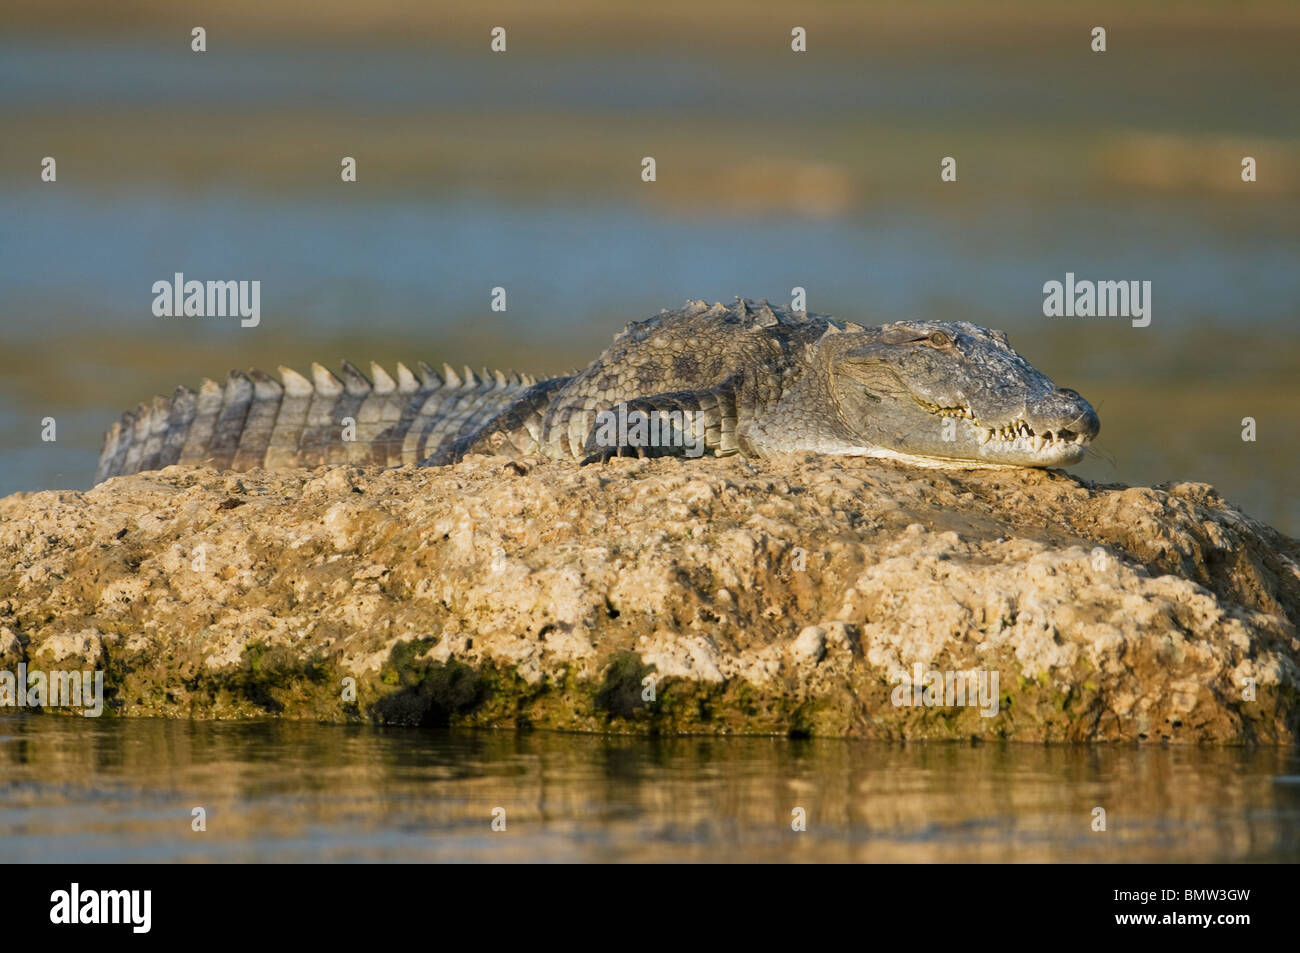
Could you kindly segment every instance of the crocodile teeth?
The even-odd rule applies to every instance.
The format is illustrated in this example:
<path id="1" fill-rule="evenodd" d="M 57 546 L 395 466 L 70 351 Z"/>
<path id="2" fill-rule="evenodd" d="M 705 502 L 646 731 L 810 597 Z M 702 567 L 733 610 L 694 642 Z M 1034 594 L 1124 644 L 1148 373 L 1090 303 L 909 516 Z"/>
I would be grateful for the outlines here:
<path id="1" fill-rule="evenodd" d="M 1083 434 L 1066 436 L 1058 432 L 1046 431 L 1041 434 L 1035 433 L 1025 421 L 1016 421 L 1009 424 L 988 428 L 977 422 L 972 425 L 977 440 L 981 446 L 993 440 L 1013 445 L 1017 449 L 1029 450 L 1035 453 L 1040 453 L 1046 448 L 1059 448 L 1071 445 L 1086 446 L 1091 442 Z"/>

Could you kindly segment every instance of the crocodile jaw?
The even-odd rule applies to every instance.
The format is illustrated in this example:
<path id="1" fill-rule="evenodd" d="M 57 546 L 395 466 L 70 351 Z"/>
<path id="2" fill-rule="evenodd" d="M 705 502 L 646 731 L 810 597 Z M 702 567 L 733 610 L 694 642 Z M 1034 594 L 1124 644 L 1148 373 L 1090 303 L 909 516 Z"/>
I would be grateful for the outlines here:
<path id="1" fill-rule="evenodd" d="M 1022 469 L 1020 464 L 998 463 L 972 459 L 932 457 L 911 454 L 880 447 L 861 447 L 849 449 L 839 452 L 843 455 L 886 459 L 922 468 L 950 470 L 965 469 L 978 469 L 1001 470 Z"/>
<path id="2" fill-rule="evenodd" d="M 971 424 L 982 450 L 1001 457 L 1018 456 L 1037 461 L 1028 465 L 1049 466 L 1068 466 L 1082 460 L 1093 438 L 1089 435 L 1081 434 L 1065 437 L 1053 432 L 1050 439 L 1044 434 L 1036 434 L 1023 424 L 1014 427 L 992 428 Z"/>

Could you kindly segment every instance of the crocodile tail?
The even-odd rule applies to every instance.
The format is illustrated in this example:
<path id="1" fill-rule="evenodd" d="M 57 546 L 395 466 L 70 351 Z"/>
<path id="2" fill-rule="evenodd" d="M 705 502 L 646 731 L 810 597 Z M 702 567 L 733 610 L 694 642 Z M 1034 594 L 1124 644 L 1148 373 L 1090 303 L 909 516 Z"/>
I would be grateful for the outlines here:
<path id="1" fill-rule="evenodd" d="M 395 378 L 374 363 L 369 377 L 346 361 L 339 376 L 314 363 L 309 378 L 281 366 L 279 381 L 259 371 L 232 372 L 223 384 L 208 379 L 197 391 L 180 386 L 170 399 L 158 397 L 126 413 L 107 430 L 94 481 L 180 463 L 235 470 L 313 467 L 325 464 L 393 465 L 418 462 L 477 422 L 487 421 L 537 381 L 531 376 L 445 367 L 441 373 L 421 362 L 416 374 L 399 362 Z"/>

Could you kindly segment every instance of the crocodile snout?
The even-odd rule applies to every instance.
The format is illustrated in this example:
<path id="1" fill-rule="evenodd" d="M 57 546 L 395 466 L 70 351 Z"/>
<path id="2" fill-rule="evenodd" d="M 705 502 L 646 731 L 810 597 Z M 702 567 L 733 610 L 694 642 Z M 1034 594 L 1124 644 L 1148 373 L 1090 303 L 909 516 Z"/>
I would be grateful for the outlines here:
<path id="1" fill-rule="evenodd" d="M 1088 443 L 1098 435 L 1101 423 L 1094 408 L 1074 389 L 1057 387 L 1044 403 L 1027 415 L 1030 427 L 1039 434 L 1050 434 L 1068 442 Z"/>

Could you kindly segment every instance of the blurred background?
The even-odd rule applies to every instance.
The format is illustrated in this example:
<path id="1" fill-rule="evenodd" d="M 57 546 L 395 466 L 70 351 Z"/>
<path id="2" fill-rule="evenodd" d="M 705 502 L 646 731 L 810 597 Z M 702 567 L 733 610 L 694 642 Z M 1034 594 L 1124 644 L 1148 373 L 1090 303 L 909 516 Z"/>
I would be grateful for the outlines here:
<path id="1" fill-rule="evenodd" d="M 1300 536 L 1300 494 L 1294 493 L 1300 413 L 1300 5 L 1293 2 L 1044 4 L 1035 2 L 606 4 L 581 0 L 473 4 L 265 0 L 68 2 L 0 1 L 0 491 L 89 487 L 103 428 L 138 400 L 239 367 L 421 359 L 555 373 L 589 362 L 624 324 L 692 298 L 762 297 L 788 303 L 793 286 L 806 287 L 809 309 L 867 323 L 909 318 L 964 319 L 1004 329 L 1032 364 L 1091 399 L 1104 423 L 1096 454 L 1075 471 L 1102 482 L 1208 481 L 1253 515 Z M 189 278 L 261 280 L 262 324 L 247 330 L 235 319 L 155 318 L 151 285 L 180 271 Z M 1137 330 L 1124 318 L 1044 318 L 1042 285 L 1070 271 L 1080 278 L 1152 280 L 1153 323 Z M 941 157 L 957 157 L 958 182 L 939 182 Z M 790 52 L 791 27 L 807 28 L 808 53 Z M 358 182 L 340 182 L 341 157 L 357 158 Z M 489 30 L 506 27 L 508 52 L 491 53 Z M 1107 28 L 1107 53 L 1090 51 L 1091 27 Z M 1241 182 L 1242 156 L 1258 159 L 1258 182 Z M 40 181 L 41 157 L 57 158 L 57 183 Z M 508 312 L 490 311 L 492 287 L 507 288 Z M 57 443 L 39 440 L 44 416 L 58 419 Z M 207 53 L 190 51 L 192 27 L 207 29 Z M 657 182 L 641 181 L 641 157 L 657 158 Z M 1257 420 L 1258 441 L 1242 442 L 1242 417 Z"/>

